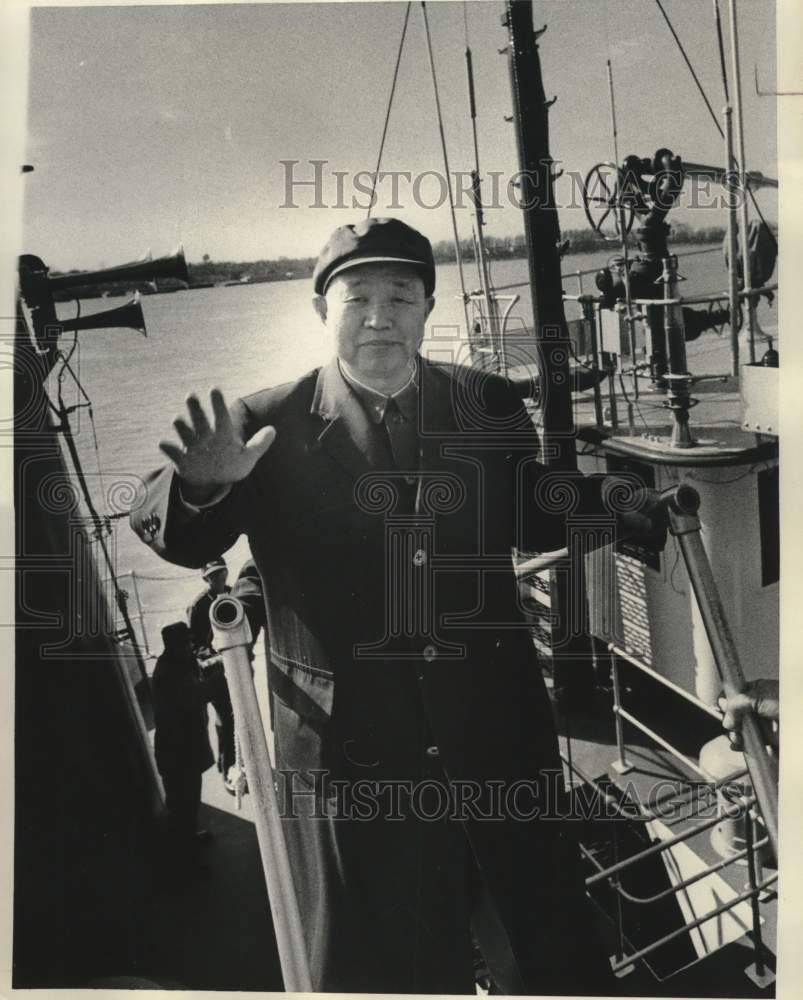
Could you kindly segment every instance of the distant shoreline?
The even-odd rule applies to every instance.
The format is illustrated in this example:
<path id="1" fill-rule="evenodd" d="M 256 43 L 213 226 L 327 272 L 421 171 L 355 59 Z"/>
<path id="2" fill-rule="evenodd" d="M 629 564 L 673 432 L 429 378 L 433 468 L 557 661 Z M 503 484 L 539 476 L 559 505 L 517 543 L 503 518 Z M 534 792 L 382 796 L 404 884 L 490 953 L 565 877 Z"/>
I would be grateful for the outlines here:
<path id="1" fill-rule="evenodd" d="M 190 279 L 189 287 L 173 279 L 165 279 L 159 282 L 157 287 L 143 282 L 127 284 L 113 282 L 73 289 L 59 298 L 66 300 L 81 298 L 115 297 L 138 291 L 143 295 L 222 286 L 245 286 L 270 282 L 310 278 L 316 258 L 281 258 L 248 262 L 217 261 L 207 260 L 188 264 Z M 596 252 L 607 248 L 613 253 L 618 244 L 604 241 L 592 230 L 563 230 L 563 238 L 568 244 L 565 255 Z M 527 251 L 524 235 L 512 237 L 488 237 L 486 241 L 489 259 L 493 261 L 526 259 Z M 726 231 L 720 227 L 693 229 L 683 224 L 672 226 L 671 243 L 685 245 L 721 243 Z M 432 246 L 436 264 L 456 263 L 454 242 L 441 241 Z M 474 262 L 474 248 L 472 243 L 463 240 L 460 247 L 463 262 Z M 632 232 L 628 239 L 628 246 L 635 250 L 638 245 Z M 70 271 L 53 273 L 77 273 Z"/>

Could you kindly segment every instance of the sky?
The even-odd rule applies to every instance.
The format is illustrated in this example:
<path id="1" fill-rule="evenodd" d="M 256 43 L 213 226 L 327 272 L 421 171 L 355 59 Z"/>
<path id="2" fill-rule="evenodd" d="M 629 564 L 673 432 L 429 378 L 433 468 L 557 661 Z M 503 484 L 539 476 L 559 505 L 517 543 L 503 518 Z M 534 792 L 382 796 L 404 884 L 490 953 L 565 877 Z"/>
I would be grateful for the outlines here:
<path id="1" fill-rule="evenodd" d="M 406 4 L 393 2 L 42 7 L 31 11 L 26 160 L 36 169 L 25 177 L 23 246 L 55 268 L 89 268 L 131 260 L 150 247 L 158 257 L 183 242 L 189 259 L 237 260 L 316 255 L 332 228 L 367 214 L 354 175 L 375 167 Z M 650 156 L 663 145 L 692 161 L 722 165 L 725 159 L 721 140 L 653 0 L 535 0 L 535 25 L 548 24 L 539 43 L 545 90 L 558 98 L 550 112 L 551 152 L 566 172 L 558 192 L 564 202 L 579 201 L 571 176 L 614 156 L 605 61 L 612 59 L 620 153 Z M 505 237 L 522 231 L 521 212 L 510 204 L 505 180 L 517 170 L 514 127 L 503 120 L 511 106 L 506 58 L 496 51 L 506 43 L 501 2 L 447 2 L 427 4 L 451 172 L 474 167 L 464 60 L 467 27 L 475 73 L 481 171 L 501 173 L 499 206 L 488 210 L 486 234 Z M 399 175 L 397 208 L 388 180 L 379 187 L 382 200 L 372 213 L 398 215 L 436 240 L 452 237 L 442 181 L 424 172 L 444 170 L 420 3 L 412 6 L 382 165 L 387 171 L 410 171 L 410 181 Z M 739 15 L 748 167 L 777 177 L 775 100 L 755 96 L 753 66 L 758 65 L 762 89 L 775 87 L 775 14 L 773 0 L 740 0 Z M 710 0 L 663 0 L 716 111 L 724 104 Z M 704 225 L 725 223 L 721 211 L 680 209 L 676 219 Z M 471 238 L 471 215 L 466 199 L 457 217 L 460 237 Z M 563 227 L 586 226 L 581 208 L 561 210 Z M 322 161 L 320 189 L 287 183 L 314 178 L 313 160 Z M 765 191 L 759 200 L 770 219 L 777 216 L 773 194 Z M 342 173 L 341 208 L 335 171 Z"/>

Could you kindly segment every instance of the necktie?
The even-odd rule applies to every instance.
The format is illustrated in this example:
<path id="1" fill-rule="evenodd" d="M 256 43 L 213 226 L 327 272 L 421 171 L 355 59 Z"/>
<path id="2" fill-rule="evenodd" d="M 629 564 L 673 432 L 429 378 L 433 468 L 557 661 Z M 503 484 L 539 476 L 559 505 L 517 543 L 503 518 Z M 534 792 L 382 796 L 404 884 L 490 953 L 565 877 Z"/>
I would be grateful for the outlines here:
<path id="1" fill-rule="evenodd" d="M 418 470 L 418 437 L 415 425 L 406 420 L 394 398 L 391 397 L 386 404 L 384 418 L 384 423 L 397 469 L 414 477 Z"/>

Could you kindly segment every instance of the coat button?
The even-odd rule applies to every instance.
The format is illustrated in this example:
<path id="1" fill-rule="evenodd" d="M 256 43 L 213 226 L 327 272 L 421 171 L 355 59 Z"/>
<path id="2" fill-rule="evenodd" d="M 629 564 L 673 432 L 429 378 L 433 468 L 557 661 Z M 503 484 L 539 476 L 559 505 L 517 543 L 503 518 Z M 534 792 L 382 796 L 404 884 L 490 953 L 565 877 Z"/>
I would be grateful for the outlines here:
<path id="1" fill-rule="evenodd" d="M 440 755 L 439 747 L 435 746 L 428 746 L 425 751 L 426 755 L 432 758 L 438 758 Z"/>
<path id="2" fill-rule="evenodd" d="M 435 660 L 437 656 L 437 650 L 435 646 L 430 644 L 424 647 L 422 655 L 426 662 L 431 662 Z"/>
<path id="3" fill-rule="evenodd" d="M 427 556 L 426 552 L 422 549 L 418 549 L 414 554 L 413 559 L 413 564 L 418 567 L 424 565 L 427 560 Z"/>

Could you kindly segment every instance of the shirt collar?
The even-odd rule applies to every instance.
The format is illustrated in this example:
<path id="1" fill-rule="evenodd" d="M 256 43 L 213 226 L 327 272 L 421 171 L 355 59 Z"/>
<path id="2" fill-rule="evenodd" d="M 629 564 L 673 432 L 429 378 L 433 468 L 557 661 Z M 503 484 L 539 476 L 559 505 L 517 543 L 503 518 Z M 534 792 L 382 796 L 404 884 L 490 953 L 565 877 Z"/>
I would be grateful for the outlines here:
<path id="1" fill-rule="evenodd" d="M 361 401 L 370 420 L 374 423 L 379 424 L 384 420 L 386 407 L 391 397 L 395 401 L 400 411 L 408 422 L 414 422 L 417 415 L 418 387 L 418 363 L 416 359 L 409 381 L 399 390 L 390 396 L 385 395 L 358 381 L 348 370 L 346 366 L 338 358 L 338 368 L 344 380 Z"/>

